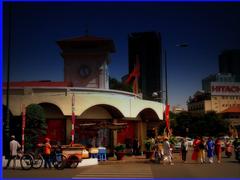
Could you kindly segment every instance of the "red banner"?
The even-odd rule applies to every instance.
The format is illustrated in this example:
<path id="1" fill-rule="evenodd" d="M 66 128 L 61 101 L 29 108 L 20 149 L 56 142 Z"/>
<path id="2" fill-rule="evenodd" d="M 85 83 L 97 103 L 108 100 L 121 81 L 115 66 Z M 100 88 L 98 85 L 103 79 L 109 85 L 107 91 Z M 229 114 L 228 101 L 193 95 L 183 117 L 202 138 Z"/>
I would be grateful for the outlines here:
<path id="1" fill-rule="evenodd" d="M 169 117 L 170 105 L 168 104 L 166 104 L 165 115 L 166 127 L 169 132 L 170 127 L 169 124 Z"/>

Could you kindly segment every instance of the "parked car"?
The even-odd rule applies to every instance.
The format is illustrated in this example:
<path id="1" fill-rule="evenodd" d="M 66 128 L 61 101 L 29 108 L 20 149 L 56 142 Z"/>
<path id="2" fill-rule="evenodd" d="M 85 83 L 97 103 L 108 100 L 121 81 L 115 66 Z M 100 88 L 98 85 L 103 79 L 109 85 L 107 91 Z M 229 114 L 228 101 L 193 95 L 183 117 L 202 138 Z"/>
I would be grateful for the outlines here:
<path id="1" fill-rule="evenodd" d="M 180 136 L 176 136 L 175 138 L 177 142 L 174 144 L 173 148 L 173 152 L 176 152 L 177 153 L 181 151 L 181 143 L 183 139 L 184 138 Z"/>
<path id="2" fill-rule="evenodd" d="M 176 144 L 174 144 L 173 148 L 173 152 L 177 153 L 181 151 L 181 141 L 177 142 Z"/>
<path id="3" fill-rule="evenodd" d="M 188 137 L 186 137 L 188 144 L 188 145 L 192 147 L 193 145 L 193 139 L 192 139 Z"/>
<path id="4" fill-rule="evenodd" d="M 175 137 L 177 141 L 178 142 L 174 144 L 173 148 L 173 152 L 180 152 L 181 150 L 181 143 L 184 138 L 185 137 L 177 136 Z M 192 139 L 188 137 L 186 137 L 187 143 L 188 141 L 188 146 L 191 147 L 193 146 L 193 139 Z"/>

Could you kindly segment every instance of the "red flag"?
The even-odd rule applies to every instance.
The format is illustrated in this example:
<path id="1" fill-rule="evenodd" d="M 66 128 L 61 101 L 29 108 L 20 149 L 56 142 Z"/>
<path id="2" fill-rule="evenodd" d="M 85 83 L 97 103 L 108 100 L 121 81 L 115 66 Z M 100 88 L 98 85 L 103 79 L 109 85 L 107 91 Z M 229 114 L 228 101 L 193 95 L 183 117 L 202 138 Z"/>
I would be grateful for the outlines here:
<path id="1" fill-rule="evenodd" d="M 166 127 L 169 133 L 170 126 L 169 128 L 169 115 L 170 105 L 168 104 L 166 104 L 165 115 Z"/>
<path id="2" fill-rule="evenodd" d="M 137 55 L 136 63 L 134 68 L 131 73 L 130 73 L 128 77 L 124 82 L 127 84 L 129 84 L 132 79 L 134 79 L 133 84 L 133 91 L 136 95 L 138 92 L 138 79 L 140 75 L 140 64 L 138 58 L 138 57 Z"/>

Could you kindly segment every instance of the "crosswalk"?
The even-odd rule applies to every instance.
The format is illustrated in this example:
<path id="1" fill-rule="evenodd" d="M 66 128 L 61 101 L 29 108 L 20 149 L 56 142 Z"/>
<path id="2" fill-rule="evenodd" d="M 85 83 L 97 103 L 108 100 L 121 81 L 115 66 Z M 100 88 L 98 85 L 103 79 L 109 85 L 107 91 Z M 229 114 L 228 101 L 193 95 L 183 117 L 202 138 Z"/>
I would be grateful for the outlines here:
<path id="1" fill-rule="evenodd" d="M 152 171 L 150 167 L 150 165 L 144 164 L 138 164 L 140 165 L 132 164 L 119 164 L 117 165 L 101 165 L 95 166 L 89 169 L 86 169 L 86 171 L 83 171 L 71 178 L 74 178 L 72 179 L 85 178 L 140 178 L 151 179 L 153 178 Z"/>

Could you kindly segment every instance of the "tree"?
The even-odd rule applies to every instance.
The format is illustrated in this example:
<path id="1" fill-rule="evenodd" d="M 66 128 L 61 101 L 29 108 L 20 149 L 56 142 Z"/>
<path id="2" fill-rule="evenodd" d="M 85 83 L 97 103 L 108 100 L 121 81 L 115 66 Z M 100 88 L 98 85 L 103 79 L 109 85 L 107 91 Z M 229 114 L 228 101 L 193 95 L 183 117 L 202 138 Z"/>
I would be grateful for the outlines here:
<path id="1" fill-rule="evenodd" d="M 120 90 L 130 92 L 132 92 L 132 88 L 128 85 L 123 83 L 123 82 L 118 81 L 117 79 L 113 78 L 110 77 L 109 80 L 109 85 L 110 89 Z"/>
<path id="2" fill-rule="evenodd" d="M 229 122 L 223 119 L 222 116 L 213 111 L 212 111 L 205 113 L 205 119 L 207 123 L 208 121 L 208 127 L 207 125 L 206 130 L 209 133 L 206 135 L 213 136 L 219 136 L 226 135 L 228 131 L 229 123 Z"/>
<path id="3" fill-rule="evenodd" d="M 211 111 L 212 112 L 202 113 L 184 112 L 177 114 L 176 113 L 176 117 L 173 121 L 172 126 L 174 131 L 174 135 L 186 136 L 185 135 L 192 137 L 199 136 L 218 136 L 222 135 L 227 134 L 228 130 L 229 123 L 223 119 L 220 115 L 215 112 Z"/>
<path id="4" fill-rule="evenodd" d="M 25 139 L 25 146 L 26 150 L 32 150 L 38 142 L 39 139 L 45 135 L 46 135 L 47 124 L 46 121 L 44 110 L 40 105 L 36 104 L 30 104 L 26 109 L 26 120 Z"/>

